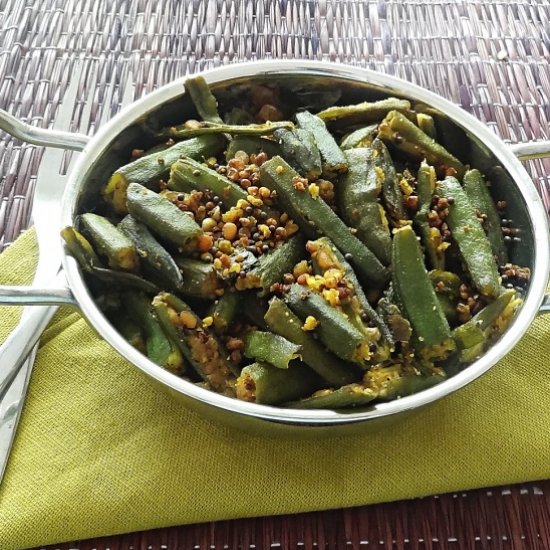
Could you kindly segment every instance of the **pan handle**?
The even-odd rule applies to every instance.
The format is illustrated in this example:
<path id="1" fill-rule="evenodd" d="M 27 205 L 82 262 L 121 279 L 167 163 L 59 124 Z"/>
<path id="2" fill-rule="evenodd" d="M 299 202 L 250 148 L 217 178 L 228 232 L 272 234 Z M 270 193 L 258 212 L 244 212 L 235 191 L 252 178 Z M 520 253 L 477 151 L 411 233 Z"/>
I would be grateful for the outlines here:
<path id="1" fill-rule="evenodd" d="M 0 128 L 11 135 L 25 142 L 42 146 L 48 146 L 78 151 L 82 151 L 91 138 L 85 134 L 67 132 L 58 130 L 53 130 L 36 127 L 23 122 L 18 119 L 4 110 L 0 109 Z"/>
<path id="2" fill-rule="evenodd" d="M 517 156 L 519 160 L 526 161 L 541 158 L 550 158 L 550 141 L 535 141 L 533 142 L 514 144 L 510 146 L 513 153 Z"/>

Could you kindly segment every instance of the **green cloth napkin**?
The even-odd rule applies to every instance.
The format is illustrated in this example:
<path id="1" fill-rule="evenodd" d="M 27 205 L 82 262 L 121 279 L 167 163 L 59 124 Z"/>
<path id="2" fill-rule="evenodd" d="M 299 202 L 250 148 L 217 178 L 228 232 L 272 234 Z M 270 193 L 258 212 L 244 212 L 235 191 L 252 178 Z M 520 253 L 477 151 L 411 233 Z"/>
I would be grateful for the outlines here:
<path id="1" fill-rule="evenodd" d="M 467 388 L 399 422 L 385 432 L 318 440 L 284 440 L 255 436 L 215 424 L 185 408 L 99 340 L 77 312 L 62 309 L 47 330 L 42 340 L 10 462 L 0 490 L 0 548 L 18 548 L 186 523 L 337 508 L 550 477 L 550 380 L 547 369 L 550 352 L 550 319 L 538 318 L 524 339 L 505 360 Z M 36 255 L 34 235 L 30 230 L 0 256 L 0 282 L 7 284 L 28 283 Z M 4 338 L 18 317 L 15 308 L 2 307 L 0 311 L 0 332 Z"/>

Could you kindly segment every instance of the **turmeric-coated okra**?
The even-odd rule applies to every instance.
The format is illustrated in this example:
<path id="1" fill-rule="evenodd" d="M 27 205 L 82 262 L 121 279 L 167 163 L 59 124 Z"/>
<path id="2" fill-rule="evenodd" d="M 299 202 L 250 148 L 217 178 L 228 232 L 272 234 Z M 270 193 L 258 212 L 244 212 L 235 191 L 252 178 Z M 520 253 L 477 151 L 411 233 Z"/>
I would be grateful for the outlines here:
<path id="1" fill-rule="evenodd" d="M 313 134 L 309 131 L 301 128 L 297 128 L 292 130 L 286 129 L 278 129 L 273 135 L 278 142 L 281 149 L 281 155 L 302 175 L 310 180 L 314 180 L 321 176 L 322 170 L 321 156 Z"/>
<path id="2" fill-rule="evenodd" d="M 276 333 L 253 330 L 246 335 L 245 340 L 244 355 L 247 357 L 256 361 L 267 362 L 278 368 L 284 369 L 288 369 L 291 361 L 301 356 L 301 345 L 288 340 L 284 337 Z"/>
<path id="3" fill-rule="evenodd" d="M 343 137 L 340 143 L 340 148 L 344 151 L 348 149 L 357 148 L 370 147 L 378 132 L 378 124 L 372 124 L 353 131 Z"/>
<path id="4" fill-rule="evenodd" d="M 185 90 L 190 96 L 200 118 L 206 121 L 217 123 L 223 123 L 223 122 L 218 112 L 218 106 L 217 101 L 211 91 L 209 86 L 203 76 L 198 76 L 187 79 L 185 83 Z"/>
<path id="5" fill-rule="evenodd" d="M 260 171 L 262 183 L 267 187 L 277 192 L 278 200 L 283 208 L 300 227 L 307 236 L 314 236 L 324 234 L 329 237 L 343 254 L 349 254 L 350 262 L 354 267 L 363 284 L 370 284 L 377 288 L 384 285 L 388 279 L 389 273 L 370 249 L 352 234 L 350 230 L 342 220 L 316 193 L 318 189 L 315 184 L 309 184 L 305 181 L 280 157 L 275 157 L 262 164 Z"/>
<path id="6" fill-rule="evenodd" d="M 313 337 L 311 332 L 303 329 L 304 324 L 294 312 L 279 298 L 273 297 L 269 303 L 269 307 L 264 317 L 268 328 L 273 332 L 282 336 L 288 340 L 301 346 L 300 353 L 303 361 L 332 387 L 337 387 L 357 381 L 360 375 L 355 365 L 346 362 L 330 352 L 318 341 Z"/>
<path id="7" fill-rule="evenodd" d="M 437 194 L 449 202 L 448 208 L 449 212 L 446 219 L 454 240 L 457 244 L 462 258 L 475 288 L 483 295 L 495 298 L 500 294 L 502 288 L 496 262 L 495 262 L 491 245 L 481 225 L 464 189 L 456 178 L 450 176 L 438 183 L 436 190 Z"/>
<path id="8" fill-rule="evenodd" d="M 310 396 L 288 403 L 284 406 L 295 409 L 338 409 L 364 406 L 372 402 L 377 397 L 377 393 L 372 389 L 357 383 L 345 385 L 335 389 L 325 389 L 319 390 Z"/>
<path id="9" fill-rule="evenodd" d="M 117 169 L 110 178 L 102 191 L 103 198 L 113 209 L 118 214 L 127 214 L 126 194 L 129 183 L 138 183 L 149 187 L 157 184 L 159 180 L 166 177 L 172 164 L 182 156 L 188 157 L 200 160 L 218 155 L 223 149 L 226 139 L 221 135 L 207 135 L 179 142 L 165 149 L 141 156 L 132 162 Z"/>

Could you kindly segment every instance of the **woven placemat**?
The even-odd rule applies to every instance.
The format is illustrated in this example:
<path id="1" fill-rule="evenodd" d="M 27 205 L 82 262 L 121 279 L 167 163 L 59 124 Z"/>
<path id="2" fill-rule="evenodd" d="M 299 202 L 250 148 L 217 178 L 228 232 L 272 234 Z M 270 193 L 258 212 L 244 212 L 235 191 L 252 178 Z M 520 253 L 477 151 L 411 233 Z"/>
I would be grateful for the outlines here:
<path id="1" fill-rule="evenodd" d="M 0 106 L 23 120 L 42 127 L 51 127 L 70 82 L 78 78 L 78 93 L 72 109 L 72 130 L 91 134 L 118 111 L 124 97 L 137 98 L 159 86 L 185 74 L 226 63 L 265 58 L 305 58 L 354 64 L 395 75 L 441 94 L 473 114 L 509 143 L 549 138 L 550 102 L 550 7 L 547 0 L 437 0 L 201 0 L 109 0 L 0 0 Z M 485 546 L 488 540 L 510 540 L 518 549 L 524 540 L 530 540 L 529 548 L 544 539 L 549 548 L 548 482 L 509 489 L 468 493 L 468 499 L 451 495 L 415 502 L 356 509 L 352 511 L 303 515 L 291 523 L 293 530 L 283 535 L 289 547 L 316 542 L 319 548 L 332 547 L 336 536 L 357 548 L 383 541 L 386 548 L 439 547 L 435 541 L 460 542 L 461 533 L 468 533 L 464 547 Z M 32 191 L 43 150 L 0 133 L 0 250 L 9 245 L 30 223 Z M 254 520 L 167 531 L 166 537 L 184 536 L 181 547 L 203 547 L 217 531 L 215 548 L 261 548 L 278 543 L 273 520 Z M 550 204 L 550 159 L 531 161 L 527 166 L 548 208 Z M 304 527 L 323 524 L 327 518 L 339 518 L 333 529 Z M 232 526 L 245 530 L 237 538 Z M 417 511 L 424 510 L 426 519 L 420 521 Z"/>

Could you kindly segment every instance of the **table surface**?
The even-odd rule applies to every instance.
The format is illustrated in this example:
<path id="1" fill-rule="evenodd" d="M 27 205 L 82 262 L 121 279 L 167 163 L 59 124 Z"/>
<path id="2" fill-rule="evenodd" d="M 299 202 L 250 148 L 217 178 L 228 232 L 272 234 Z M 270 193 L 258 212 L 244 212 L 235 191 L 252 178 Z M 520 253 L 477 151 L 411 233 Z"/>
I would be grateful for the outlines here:
<path id="1" fill-rule="evenodd" d="M 91 0 L 0 0 L 0 107 L 33 124 L 48 128 L 58 116 L 60 103 L 71 81 L 78 80 L 78 94 L 72 107 L 71 130 L 90 134 L 119 110 L 123 97 L 137 98 L 175 78 L 210 67 L 251 59 L 298 58 L 335 61 L 362 66 L 403 78 L 439 93 L 476 116 L 508 143 L 549 138 L 550 109 L 550 5 L 547 0 L 455 0 L 344 0 L 150 0 L 98 2 Z M 262 548 L 550 548 L 550 480 L 509 487 L 494 488 L 372 506 L 277 517 L 246 519 L 178 527 L 51 546 L 59 549 Z M 0 248 L 6 248 L 31 222 L 32 193 L 43 150 L 0 134 Z M 526 166 L 549 207 L 550 165 L 549 159 L 528 162 Z"/>

